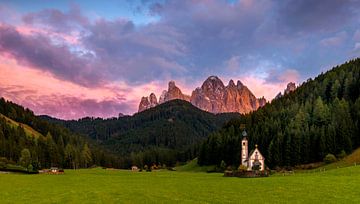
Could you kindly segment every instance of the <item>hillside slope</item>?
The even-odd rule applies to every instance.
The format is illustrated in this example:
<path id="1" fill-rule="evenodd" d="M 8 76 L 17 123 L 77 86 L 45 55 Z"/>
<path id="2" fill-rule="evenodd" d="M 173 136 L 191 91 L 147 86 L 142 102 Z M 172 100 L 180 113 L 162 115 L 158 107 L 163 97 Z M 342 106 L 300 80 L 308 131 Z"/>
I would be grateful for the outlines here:
<path id="1" fill-rule="evenodd" d="M 67 168 L 73 168 L 88 167 L 92 165 L 112 166 L 116 166 L 120 167 L 121 163 L 119 159 L 103 149 L 99 145 L 87 138 L 82 137 L 69 131 L 69 130 L 58 125 L 52 124 L 35 116 L 32 111 L 2 98 L 0 98 L 0 163 L 20 164 L 27 168 L 30 163 L 35 169 L 42 168 L 48 168 L 52 166 L 57 166 Z M 22 158 L 26 153 L 26 163 Z"/>
<path id="2" fill-rule="evenodd" d="M 8 124 L 14 128 L 18 128 L 19 127 L 23 128 L 25 132 L 28 137 L 32 137 L 36 138 L 43 137 L 43 135 L 37 131 L 32 128 L 28 125 L 21 123 L 15 121 L 7 117 L 0 113 L 0 118 L 1 118 L 5 119 Z"/>
<path id="3" fill-rule="evenodd" d="M 348 155 L 344 158 L 343 159 L 339 159 L 339 161 L 324 166 L 319 168 L 328 170 L 329 169 L 333 169 L 342 167 L 355 166 L 359 166 L 360 164 L 360 148 L 355 149 L 350 155 Z"/>
<path id="4" fill-rule="evenodd" d="M 219 130 L 223 124 L 233 118 L 239 118 L 240 114 L 236 113 L 216 114 L 218 115 L 203 111 L 195 107 L 188 102 L 180 100 L 173 100 L 136 114 L 132 116 L 127 116 L 119 118 L 106 119 L 96 118 L 84 118 L 77 121 L 64 121 L 42 116 L 52 122 L 61 124 L 73 131 L 91 137 L 115 152 L 125 156 L 136 153 L 145 153 L 140 156 L 142 161 L 146 160 L 146 163 L 165 163 L 172 166 L 178 160 L 183 160 L 192 159 L 196 152 L 194 152 L 192 146 L 203 140 L 212 132 Z"/>

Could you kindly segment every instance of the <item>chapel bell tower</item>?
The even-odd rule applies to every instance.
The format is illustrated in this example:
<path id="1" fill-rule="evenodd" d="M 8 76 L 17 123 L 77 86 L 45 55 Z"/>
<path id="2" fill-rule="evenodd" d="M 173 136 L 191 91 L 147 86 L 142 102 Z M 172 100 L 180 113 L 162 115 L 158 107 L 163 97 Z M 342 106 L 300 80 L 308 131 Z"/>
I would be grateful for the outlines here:
<path id="1" fill-rule="evenodd" d="M 248 162 L 248 143 L 247 134 L 245 130 L 242 133 L 242 138 L 243 136 L 242 140 L 241 157 L 241 164 L 247 167 L 248 165 L 247 160 Z"/>

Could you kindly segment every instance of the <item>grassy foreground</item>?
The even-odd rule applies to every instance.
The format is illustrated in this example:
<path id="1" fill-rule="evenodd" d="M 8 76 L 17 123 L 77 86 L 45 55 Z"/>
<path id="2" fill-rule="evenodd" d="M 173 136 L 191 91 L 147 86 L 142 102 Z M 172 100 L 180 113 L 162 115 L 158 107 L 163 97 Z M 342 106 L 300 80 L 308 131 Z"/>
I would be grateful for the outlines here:
<path id="1" fill-rule="evenodd" d="M 134 172 L 119 170 L 87 169 L 81 170 L 66 170 L 65 175 L 44 175 L 0 174 L 0 203 L 172 203 L 176 202 L 185 203 L 310 203 L 360 203 L 360 166 L 355 166 L 321 172 L 311 173 L 303 173 L 287 176 L 276 175 L 266 178 L 245 179 L 237 178 L 225 178 L 220 174 L 214 174 L 187 172 L 172 172 L 168 171 L 152 172 Z"/>

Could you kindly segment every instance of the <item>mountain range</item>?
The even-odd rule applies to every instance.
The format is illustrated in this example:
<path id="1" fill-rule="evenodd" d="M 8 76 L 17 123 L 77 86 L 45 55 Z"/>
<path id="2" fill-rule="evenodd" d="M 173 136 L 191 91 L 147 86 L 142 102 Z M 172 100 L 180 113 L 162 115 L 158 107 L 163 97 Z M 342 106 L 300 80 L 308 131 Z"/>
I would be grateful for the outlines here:
<path id="1" fill-rule="evenodd" d="M 20 162 L 22 149 L 28 149 L 35 160 L 33 166 L 46 167 L 57 165 L 68 168 L 85 167 L 92 165 L 110 166 L 128 168 L 134 164 L 141 166 L 161 163 L 171 167 L 177 162 L 183 162 L 197 157 L 200 165 L 218 165 L 223 161 L 229 165 L 238 166 L 241 127 L 244 123 L 249 136 L 249 146 L 254 147 L 256 143 L 266 159 L 266 164 L 271 168 L 297 165 L 321 161 L 330 153 L 340 158 L 360 146 L 360 58 L 346 63 L 305 82 L 298 87 L 291 82 L 281 96 L 255 111 L 248 114 L 230 113 L 213 114 L 206 107 L 206 102 L 200 103 L 205 99 L 214 112 L 218 112 L 230 107 L 228 98 L 232 97 L 237 108 L 237 97 L 249 91 L 240 81 L 235 85 L 231 80 L 226 87 L 217 77 L 210 77 L 190 96 L 184 95 L 174 82 L 170 82 L 168 91 L 164 92 L 158 102 L 154 94 L 150 97 L 154 108 L 149 108 L 133 115 L 106 119 L 89 117 L 77 120 L 66 121 L 44 116 L 36 117 L 32 111 L 11 102 L 0 99 L 0 148 L 0 155 L 10 161 Z M 249 94 L 248 105 L 261 104 L 259 100 Z M 91 161 L 88 159 L 91 151 Z M 194 96 L 199 95 L 198 101 Z"/>
<path id="2" fill-rule="evenodd" d="M 200 109 L 208 112 L 215 113 L 237 112 L 242 114 L 254 111 L 266 104 L 266 100 L 264 97 L 260 98 L 256 98 L 252 92 L 238 79 L 236 86 L 233 80 L 230 80 L 227 86 L 216 76 L 210 76 L 203 82 L 202 86 L 195 89 L 190 96 L 183 93 L 176 85 L 174 81 L 170 81 L 168 84 L 168 90 L 164 90 L 158 101 L 155 94 L 153 93 L 146 97 L 142 97 L 140 102 L 138 111 L 140 112 L 153 107 L 157 106 L 157 105 L 171 100 L 178 99 L 184 100 L 189 102 Z"/>

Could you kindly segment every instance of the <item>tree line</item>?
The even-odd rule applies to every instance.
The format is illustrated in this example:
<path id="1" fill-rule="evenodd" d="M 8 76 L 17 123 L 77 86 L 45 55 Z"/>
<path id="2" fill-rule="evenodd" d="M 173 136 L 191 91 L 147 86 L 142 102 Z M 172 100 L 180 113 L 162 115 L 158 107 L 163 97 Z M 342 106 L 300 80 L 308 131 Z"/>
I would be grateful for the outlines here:
<path id="1" fill-rule="evenodd" d="M 86 168 L 94 165 L 103 166 L 120 167 L 122 160 L 113 154 L 105 150 L 94 142 L 79 135 L 75 134 L 64 128 L 58 125 L 49 123 L 37 117 L 30 110 L 1 98 L 0 101 L 0 112 L 3 116 L 0 119 L 0 157 L 2 157 L 2 163 L 18 164 L 25 165 L 30 165 L 35 169 L 47 168 L 54 166 L 64 168 Z M 33 135 L 25 128 L 25 124 L 29 126 L 40 133 L 40 135 Z M 10 119 L 19 123 L 16 126 Z"/>

